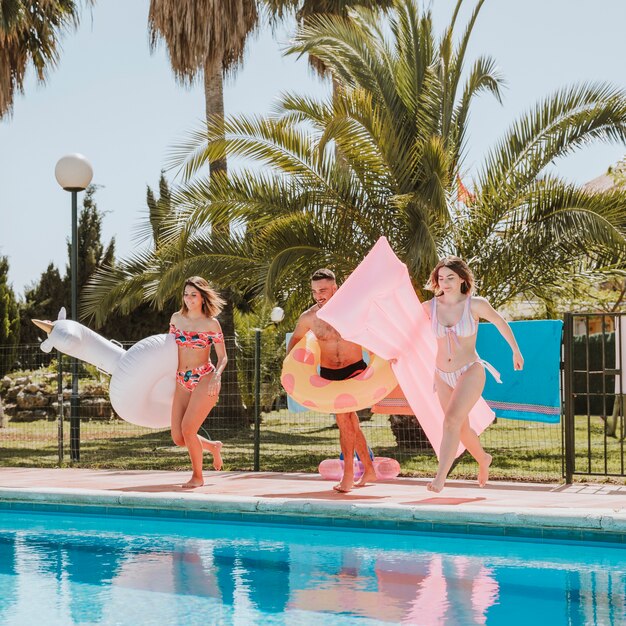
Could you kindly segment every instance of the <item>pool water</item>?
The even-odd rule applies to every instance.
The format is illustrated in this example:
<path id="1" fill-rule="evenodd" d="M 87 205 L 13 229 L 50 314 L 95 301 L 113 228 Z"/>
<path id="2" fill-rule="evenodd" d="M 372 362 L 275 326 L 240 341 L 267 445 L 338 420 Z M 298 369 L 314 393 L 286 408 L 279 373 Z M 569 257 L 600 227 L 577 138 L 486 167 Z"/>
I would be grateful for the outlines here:
<path id="1" fill-rule="evenodd" d="M 271 525 L 182 520 L 131 516 L 105 516 L 0 510 L 0 624 L 15 625 L 42 623 L 49 625 L 92 624 L 264 624 L 403 624 L 469 626 L 474 624 L 503 625 L 626 625 L 626 547 L 578 543 L 538 543 L 477 537 L 385 532 L 296 525 Z"/>

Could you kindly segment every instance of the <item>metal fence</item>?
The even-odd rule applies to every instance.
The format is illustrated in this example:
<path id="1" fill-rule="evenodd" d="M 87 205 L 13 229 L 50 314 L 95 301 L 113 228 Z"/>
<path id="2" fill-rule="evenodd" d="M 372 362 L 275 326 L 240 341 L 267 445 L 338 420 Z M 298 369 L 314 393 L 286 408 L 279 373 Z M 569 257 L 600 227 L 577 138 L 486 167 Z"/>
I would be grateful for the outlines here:
<path id="1" fill-rule="evenodd" d="M 570 483 L 575 475 L 626 477 L 624 448 L 625 438 L 624 397 L 626 386 L 622 381 L 626 334 L 625 316 L 618 314 L 566 314 L 564 321 L 564 397 L 563 408 L 565 467 L 566 482 Z"/>
<path id="2" fill-rule="evenodd" d="M 37 344 L 19 345 L 15 351 L 0 345 L 0 370 L 6 374 L 0 380 L 0 393 L 4 414 L 0 428 L 0 465 L 16 465 L 46 467 L 65 465 L 134 469 L 154 467 L 172 469 L 189 467 L 186 450 L 174 446 L 168 429 L 155 430 L 127 423 L 115 414 L 109 401 L 109 376 L 90 365 L 79 363 L 79 382 L 78 429 L 80 462 L 74 462 L 70 442 L 71 358 L 55 353 L 44 354 Z M 248 390 L 251 384 L 243 378 L 238 389 L 224 381 L 219 401 L 224 406 L 234 394 L 248 404 L 240 407 L 239 421 L 249 427 L 243 428 L 233 425 L 231 416 L 206 420 L 201 432 L 210 439 L 229 439 L 236 469 L 253 469 L 253 431 L 250 427 L 253 416 Z M 235 361 L 244 375 L 254 374 L 254 366 L 240 349 Z M 234 340 L 227 340 L 227 349 L 231 355 L 235 354 Z"/>
<path id="3" fill-rule="evenodd" d="M 15 352 L 0 346 L 0 371 L 8 373 L 0 381 L 0 393 L 5 413 L 0 429 L 0 465 L 43 467 L 67 466 L 130 469 L 189 469 L 186 450 L 173 445 L 168 430 L 152 430 L 127 423 L 114 414 L 108 400 L 108 377 L 92 366 L 81 364 L 79 370 L 80 462 L 72 461 L 69 452 L 69 399 L 71 392 L 69 358 L 41 352 L 38 345 L 21 345 Z M 223 442 L 224 467 L 229 470 L 314 471 L 321 460 L 339 456 L 339 438 L 333 415 L 312 412 L 296 413 L 289 411 L 279 380 L 284 349 L 281 342 L 269 334 L 253 333 L 226 341 L 230 367 L 236 365 L 238 389 L 223 385 L 218 406 L 203 424 L 204 435 Z M 484 446 L 494 457 L 493 478 L 519 480 L 557 480 L 563 476 L 562 425 L 499 419 L 481 437 Z M 403 475 L 432 475 L 436 468 L 436 457 L 414 417 L 373 414 L 363 410 L 359 414 L 364 434 L 375 455 L 395 458 L 401 463 Z M 475 477 L 475 464 L 466 454 L 456 464 L 450 477 Z M 234 398 L 241 398 L 239 413 L 234 421 L 218 409 Z"/>

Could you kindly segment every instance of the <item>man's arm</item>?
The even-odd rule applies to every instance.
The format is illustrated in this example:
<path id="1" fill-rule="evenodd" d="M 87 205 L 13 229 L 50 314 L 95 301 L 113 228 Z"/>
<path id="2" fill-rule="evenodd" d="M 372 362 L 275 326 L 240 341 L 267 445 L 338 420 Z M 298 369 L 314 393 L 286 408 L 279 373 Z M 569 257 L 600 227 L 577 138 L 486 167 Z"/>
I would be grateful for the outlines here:
<path id="1" fill-rule="evenodd" d="M 295 329 L 294 330 L 287 347 L 287 355 L 291 351 L 294 346 L 298 343 L 311 328 L 310 317 L 311 314 L 307 311 L 300 316 Z"/>

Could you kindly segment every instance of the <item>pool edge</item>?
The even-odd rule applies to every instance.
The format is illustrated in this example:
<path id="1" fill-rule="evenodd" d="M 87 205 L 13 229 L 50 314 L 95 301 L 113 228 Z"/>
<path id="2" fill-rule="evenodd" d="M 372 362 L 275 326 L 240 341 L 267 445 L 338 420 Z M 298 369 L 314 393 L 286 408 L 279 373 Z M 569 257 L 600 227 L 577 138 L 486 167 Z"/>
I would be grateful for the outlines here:
<path id="1" fill-rule="evenodd" d="M 595 512 L 590 509 L 554 509 L 518 507 L 503 510 L 481 505 L 466 505 L 461 509 L 451 510 L 449 506 L 354 503 L 344 501 L 336 502 L 303 499 L 193 494 L 175 494 L 133 493 L 112 490 L 106 493 L 96 490 L 60 488 L 12 488 L 0 487 L 0 508 L 36 511 L 78 511 L 77 507 L 89 507 L 88 513 L 97 513 L 103 515 L 146 515 L 158 517 L 174 517 L 199 520 L 203 519 L 294 524 L 309 526 L 322 525 L 347 528 L 351 527 L 385 531 L 430 532 L 458 534 L 475 534 L 488 536 L 538 540 L 563 540 L 626 544 L 626 514 L 622 512 Z"/>

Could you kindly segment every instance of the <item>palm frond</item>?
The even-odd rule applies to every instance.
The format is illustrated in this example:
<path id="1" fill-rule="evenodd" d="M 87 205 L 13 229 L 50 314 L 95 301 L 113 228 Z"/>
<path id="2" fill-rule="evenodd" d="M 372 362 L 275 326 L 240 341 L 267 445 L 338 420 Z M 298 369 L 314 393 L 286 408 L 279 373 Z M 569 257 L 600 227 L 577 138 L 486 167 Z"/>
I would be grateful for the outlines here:
<path id="1" fill-rule="evenodd" d="M 593 141 L 612 141 L 626 142 L 626 91 L 607 84 L 584 83 L 563 89 L 544 99 L 517 121 L 488 156 L 479 178 L 479 186 L 489 193 L 497 193 L 504 189 L 511 193 L 536 179 L 551 162 Z"/>

